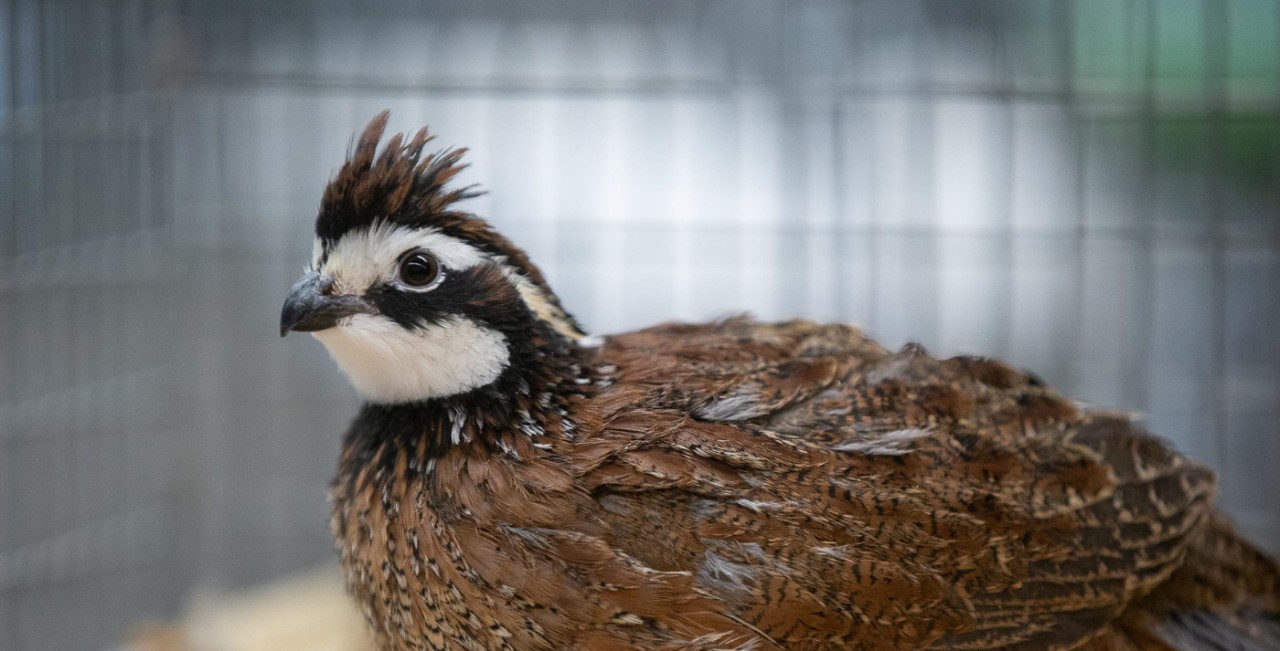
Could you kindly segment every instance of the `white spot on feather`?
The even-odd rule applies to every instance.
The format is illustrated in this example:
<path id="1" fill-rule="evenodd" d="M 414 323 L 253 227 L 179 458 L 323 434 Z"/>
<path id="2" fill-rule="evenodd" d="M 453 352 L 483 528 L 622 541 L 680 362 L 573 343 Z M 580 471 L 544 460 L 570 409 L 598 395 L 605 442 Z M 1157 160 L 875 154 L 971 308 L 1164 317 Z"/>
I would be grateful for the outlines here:
<path id="1" fill-rule="evenodd" d="M 458 444 L 463 441 L 466 414 L 460 406 L 455 406 L 450 409 L 451 430 L 450 437 L 453 444 Z"/>

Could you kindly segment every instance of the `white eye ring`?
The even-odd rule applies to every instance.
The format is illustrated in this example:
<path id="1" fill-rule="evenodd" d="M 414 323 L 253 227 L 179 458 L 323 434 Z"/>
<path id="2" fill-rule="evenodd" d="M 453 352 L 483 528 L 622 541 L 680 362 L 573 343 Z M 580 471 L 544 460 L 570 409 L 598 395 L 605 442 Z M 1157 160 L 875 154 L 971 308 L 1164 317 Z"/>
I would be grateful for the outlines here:
<path id="1" fill-rule="evenodd" d="M 439 287 L 442 283 L 444 279 L 444 274 L 442 273 L 437 276 L 435 281 L 425 286 L 416 286 L 410 285 L 399 280 L 392 281 L 391 285 L 396 288 L 409 292 L 418 293 L 426 293 Z"/>

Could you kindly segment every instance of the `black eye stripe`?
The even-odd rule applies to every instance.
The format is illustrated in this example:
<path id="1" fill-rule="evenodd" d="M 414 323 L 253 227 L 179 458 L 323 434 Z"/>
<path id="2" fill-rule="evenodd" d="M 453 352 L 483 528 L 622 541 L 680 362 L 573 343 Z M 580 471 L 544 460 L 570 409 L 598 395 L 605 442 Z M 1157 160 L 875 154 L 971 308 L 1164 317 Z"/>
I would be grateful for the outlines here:
<path id="1" fill-rule="evenodd" d="M 462 317 L 504 332 L 527 327 L 528 310 L 515 288 L 498 267 L 489 263 L 462 270 L 444 270 L 428 291 L 416 290 L 401 281 L 376 285 L 366 295 L 378 308 L 381 314 L 406 328 L 418 328 L 441 322 L 450 317 Z"/>

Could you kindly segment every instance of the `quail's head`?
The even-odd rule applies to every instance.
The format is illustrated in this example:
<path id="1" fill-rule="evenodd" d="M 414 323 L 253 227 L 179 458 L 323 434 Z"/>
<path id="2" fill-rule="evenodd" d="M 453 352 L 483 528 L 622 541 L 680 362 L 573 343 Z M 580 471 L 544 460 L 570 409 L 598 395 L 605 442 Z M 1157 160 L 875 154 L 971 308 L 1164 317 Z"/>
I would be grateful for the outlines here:
<path id="1" fill-rule="evenodd" d="M 540 272 L 521 251 L 480 219 L 457 208 L 457 202 L 479 194 L 471 187 L 449 188 L 449 183 L 462 169 L 460 149 L 425 152 L 430 137 L 424 128 L 408 138 L 399 133 L 377 148 L 389 117 L 384 111 L 364 129 L 347 160 L 325 189 L 316 223 L 316 238 L 309 270 L 290 290 L 281 314 L 281 333 L 309 332 L 323 343 L 356 389 L 367 401 L 379 403 L 411 402 L 462 394 L 506 379 L 519 382 L 510 369 L 532 362 L 547 338 L 573 340 L 583 336 L 576 322 L 562 308 Z"/>

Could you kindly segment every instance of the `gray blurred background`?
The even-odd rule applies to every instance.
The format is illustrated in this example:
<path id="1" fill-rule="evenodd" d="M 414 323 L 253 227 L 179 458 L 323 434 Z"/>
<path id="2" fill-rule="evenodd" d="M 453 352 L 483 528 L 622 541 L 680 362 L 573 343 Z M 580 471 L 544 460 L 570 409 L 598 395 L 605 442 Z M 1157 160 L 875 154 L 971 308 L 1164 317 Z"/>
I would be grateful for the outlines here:
<path id="1" fill-rule="evenodd" d="M 314 209 L 352 134 L 385 107 L 398 131 L 429 124 L 441 143 L 472 147 L 465 179 L 490 190 L 469 206 L 530 251 L 573 312 L 596 333 L 748 310 L 770 320 L 796 316 L 858 322 L 891 347 L 916 339 L 938 354 L 976 352 L 1009 358 L 1084 401 L 1141 411 L 1153 429 L 1221 472 L 1221 502 L 1241 526 L 1273 550 L 1280 547 L 1280 9 L 1278 0 L 1031 0 L 991 2 L 689 1 L 258 2 L 7 0 L 0 2 L 0 649 L 103 649 L 144 619 L 173 616 L 196 587 L 238 588 L 332 560 L 325 495 L 341 432 L 358 402 L 316 341 L 277 337 L 278 306 L 309 256 Z"/>

